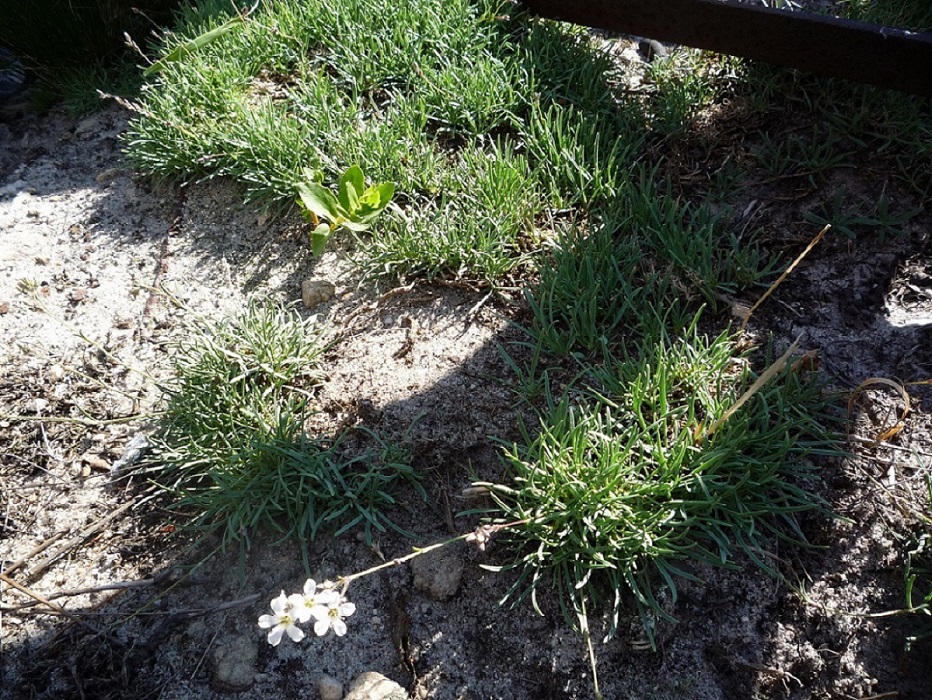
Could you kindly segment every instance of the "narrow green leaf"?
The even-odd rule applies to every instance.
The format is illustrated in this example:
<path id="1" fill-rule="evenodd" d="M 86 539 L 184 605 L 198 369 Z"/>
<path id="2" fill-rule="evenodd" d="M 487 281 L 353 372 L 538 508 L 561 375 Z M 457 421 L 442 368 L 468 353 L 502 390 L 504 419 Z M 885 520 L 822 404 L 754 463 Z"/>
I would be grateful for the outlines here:
<path id="1" fill-rule="evenodd" d="M 148 67 L 143 74 L 147 77 L 165 69 L 169 63 L 178 61 L 229 33 L 242 24 L 244 19 L 237 17 L 214 29 L 198 36 L 177 46 L 165 56 Z"/>

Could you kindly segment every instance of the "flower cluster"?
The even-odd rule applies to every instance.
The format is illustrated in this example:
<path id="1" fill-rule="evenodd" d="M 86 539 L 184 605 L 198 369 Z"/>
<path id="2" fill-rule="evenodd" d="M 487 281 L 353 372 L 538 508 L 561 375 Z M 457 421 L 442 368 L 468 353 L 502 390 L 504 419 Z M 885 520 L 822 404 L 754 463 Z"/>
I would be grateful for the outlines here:
<path id="1" fill-rule="evenodd" d="M 349 601 L 327 581 L 318 585 L 313 579 L 307 579 L 302 593 L 287 595 L 284 591 L 270 602 L 273 613 L 260 616 L 257 624 L 264 629 L 269 629 L 268 642 L 277 647 L 285 633 L 296 643 L 304 638 L 305 632 L 297 625 L 314 619 L 313 629 L 317 636 L 324 636 L 332 629 L 337 636 L 344 636 L 348 630 L 344 618 L 355 614 L 356 606 Z"/>

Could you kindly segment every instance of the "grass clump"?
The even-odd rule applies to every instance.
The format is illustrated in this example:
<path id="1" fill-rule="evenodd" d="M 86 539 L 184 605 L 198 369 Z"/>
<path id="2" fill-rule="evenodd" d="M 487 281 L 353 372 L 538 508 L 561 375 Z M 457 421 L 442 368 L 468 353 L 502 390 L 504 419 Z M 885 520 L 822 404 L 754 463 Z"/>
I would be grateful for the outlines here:
<path id="1" fill-rule="evenodd" d="M 753 241 L 739 241 L 727 227 L 727 222 L 705 205 L 693 205 L 670 194 L 670 183 L 657 184 L 653 171 L 640 166 L 606 209 L 601 222 L 565 227 L 537 262 L 539 281 L 526 295 L 534 316 L 529 331 L 546 350 L 558 355 L 614 349 L 630 338 L 652 337 L 662 331 L 676 336 L 690 325 L 700 303 L 715 308 L 727 294 L 759 282 L 773 269 Z"/>
<path id="2" fill-rule="evenodd" d="M 201 322 L 192 328 L 188 339 L 180 343 L 173 360 L 176 377 L 165 389 L 166 405 L 148 470 L 151 478 L 175 496 L 173 507 L 192 514 L 193 527 L 222 534 L 224 544 L 237 543 L 247 548 L 252 534 L 261 526 L 280 533 L 283 538 L 313 539 L 321 528 L 329 528 L 338 534 L 361 525 L 368 538 L 373 530 L 398 529 L 385 510 L 396 502 L 392 492 L 399 481 L 409 481 L 420 487 L 403 451 L 373 435 L 373 448 L 352 451 L 343 447 L 343 435 L 329 440 L 309 435 L 303 427 L 310 408 L 311 389 L 322 379 L 318 361 L 325 346 L 321 329 L 292 311 L 271 305 L 251 304 L 241 316 L 218 323 Z"/>
<path id="3" fill-rule="evenodd" d="M 571 209 L 587 213 L 600 211 L 625 183 L 631 165 L 645 141 L 641 106 L 624 102 L 611 78 L 615 63 L 585 31 L 534 19 L 495 0 L 436 0 L 303 2 L 287 0 L 262 6 L 234 30 L 176 61 L 166 62 L 143 91 L 139 113 L 126 135 L 128 157 L 145 173 L 191 180 L 230 176 L 245 184 L 245 200 L 279 210 L 292 205 L 306 169 L 319 173 L 328 188 L 350 165 L 359 165 L 373 180 L 395 183 L 397 209 L 387 214 L 374 236 L 362 240 L 364 265 L 373 273 L 400 276 L 452 277 L 492 284 L 524 262 L 540 242 L 536 225 L 549 211 Z M 223 4 L 206 0 L 181 13 L 178 31 L 165 37 L 162 54 L 224 24 L 230 16 Z"/>
<path id="4" fill-rule="evenodd" d="M 845 13 L 850 18 L 895 27 L 899 27 L 920 31 L 927 31 L 932 29 L 932 7 L 924 0 L 847 0 L 844 7 Z"/>
<path id="5" fill-rule="evenodd" d="M 553 399 L 535 434 L 525 431 L 525 444 L 506 450 L 504 457 L 513 485 L 487 485 L 504 521 L 523 521 L 526 525 L 509 532 L 517 557 L 506 569 L 516 569 L 519 577 L 507 595 L 516 602 L 535 596 L 544 582 L 555 585 L 568 618 L 574 624 L 598 603 L 607 604 L 613 612 L 610 636 L 614 633 L 628 593 L 632 593 L 651 644 L 658 618 L 674 619 L 657 594 L 664 585 L 675 603 L 678 577 L 694 578 L 682 565 L 696 560 L 720 566 L 735 566 L 738 554 L 744 554 L 765 570 L 774 570 L 766 546 L 775 537 L 801 542 L 805 539 L 795 520 L 796 513 L 825 507 L 807 485 L 813 477 L 809 457 L 830 451 L 832 442 L 824 427 L 819 388 L 789 370 L 764 389 L 710 437 L 703 432 L 736 401 L 753 376 L 746 362 L 737 361 L 734 341 L 724 334 L 709 340 L 690 328 L 683 339 L 656 338 L 643 341 L 636 351 L 591 369 L 588 390 Z"/>

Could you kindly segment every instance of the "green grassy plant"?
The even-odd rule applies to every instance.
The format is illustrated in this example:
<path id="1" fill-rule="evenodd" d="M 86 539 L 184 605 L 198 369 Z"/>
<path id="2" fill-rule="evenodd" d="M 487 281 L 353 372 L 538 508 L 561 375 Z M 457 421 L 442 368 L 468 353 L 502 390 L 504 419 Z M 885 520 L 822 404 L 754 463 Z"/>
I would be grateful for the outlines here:
<path id="1" fill-rule="evenodd" d="M 849 203 L 851 197 L 846 197 L 846 188 L 843 184 L 836 191 L 831 203 L 823 204 L 818 211 L 807 212 L 805 216 L 806 220 L 820 226 L 828 224 L 852 239 L 869 230 L 875 231 L 882 242 L 887 235 L 901 236 L 905 235 L 902 226 L 921 212 L 917 210 L 897 213 L 890 212 L 889 200 L 883 195 L 872 205 L 869 211 L 864 211 L 863 205 Z"/>
<path id="2" fill-rule="evenodd" d="M 846 0 L 844 7 L 846 16 L 854 19 L 920 31 L 927 31 L 932 30 L 932 7 L 924 0 Z"/>
<path id="3" fill-rule="evenodd" d="M 922 516 L 923 530 L 908 552 L 905 574 L 906 586 L 906 609 L 915 613 L 916 629 L 907 639 L 906 649 L 910 650 L 913 645 L 920 641 L 932 637 L 932 543 L 930 539 L 932 535 L 932 479 L 927 479 L 927 499 L 925 512 Z"/>
<path id="4" fill-rule="evenodd" d="M 638 239 L 618 236 L 613 228 L 604 226 L 587 235 L 586 229 L 570 229 L 563 232 L 548 257 L 540 259 L 538 285 L 526 295 L 534 317 L 529 332 L 551 353 L 564 356 L 578 350 L 590 353 L 613 348 L 625 338 L 644 330 L 641 325 L 652 320 L 650 310 L 659 308 L 661 303 L 674 296 L 669 279 L 652 270 L 651 261 Z M 683 307 L 673 298 L 664 308 L 666 314 L 681 324 Z"/>
<path id="5" fill-rule="evenodd" d="M 640 166 L 604 209 L 603 222 L 570 226 L 562 230 L 545 256 L 538 257 L 539 281 L 526 295 L 534 317 L 529 330 L 552 354 L 565 355 L 578 350 L 589 353 L 606 348 L 612 349 L 631 338 L 651 337 L 663 329 L 675 335 L 687 327 L 701 303 L 715 308 L 721 295 L 757 283 L 773 269 L 753 242 L 741 242 L 729 231 L 724 220 L 704 205 L 692 205 L 670 195 L 670 182 L 656 182 L 656 172 Z"/>
<path id="6" fill-rule="evenodd" d="M 723 91 L 727 91 L 729 84 L 736 79 L 736 68 L 741 63 L 738 59 L 681 47 L 669 56 L 653 61 L 649 66 L 647 73 L 650 89 L 647 107 L 648 121 L 653 131 L 662 136 L 675 136 L 683 133 L 695 117 L 706 107 L 715 101 Z"/>
<path id="7" fill-rule="evenodd" d="M 175 380 L 165 387 L 166 405 L 148 468 L 149 476 L 174 496 L 173 508 L 192 515 L 191 526 L 211 532 L 219 531 L 225 544 L 237 543 L 246 548 L 257 528 L 264 527 L 301 540 L 313 539 L 322 527 L 339 533 L 360 526 L 369 538 L 373 530 L 398 529 L 387 513 L 395 503 L 393 491 L 402 480 L 420 487 L 403 451 L 370 434 L 371 448 L 351 452 L 343 449 L 343 435 L 328 440 L 306 434 L 303 425 L 311 409 L 309 392 L 320 379 L 318 360 L 324 346 L 322 330 L 291 311 L 269 305 L 251 304 L 240 317 L 219 323 L 197 323 L 174 354 Z"/>
<path id="8" fill-rule="evenodd" d="M 902 93 L 794 72 L 749 62 L 743 66 L 734 88 L 736 94 L 747 99 L 759 114 L 774 119 L 786 119 L 789 124 L 813 124 L 813 139 L 790 133 L 784 140 L 777 131 L 770 134 L 771 145 L 758 146 L 754 155 L 773 165 L 775 172 L 806 174 L 806 167 L 795 163 L 794 159 L 810 160 L 822 174 L 835 167 L 857 166 L 869 159 L 873 167 L 881 166 L 922 200 L 927 200 L 932 192 L 932 117 L 924 101 Z M 784 142 L 795 141 L 793 145 Z"/>
<path id="9" fill-rule="evenodd" d="M 375 274 L 467 277 L 491 283 L 520 264 L 537 243 L 535 220 L 544 212 L 568 208 L 596 212 L 606 207 L 628 179 L 628 171 L 645 143 L 644 111 L 640 103 L 622 101 L 612 81 L 615 67 L 610 55 L 583 30 L 527 17 L 492 0 L 445 2 L 426 0 L 307 3 L 287 0 L 260 8 L 242 23 L 207 44 L 198 40 L 227 25 L 231 15 L 214 1 L 183 10 L 177 33 L 166 35 L 160 53 L 180 60 L 162 61 L 143 92 L 142 110 L 127 134 L 127 154 L 145 172 L 191 180 L 227 175 L 245 183 L 245 199 L 276 209 L 293 202 L 307 168 L 334 182 L 353 163 L 376 180 L 395 182 L 399 214 L 387 217 L 378 235 L 362 240 L 364 264 Z M 197 51 L 180 51 L 197 43 Z"/>
<path id="10" fill-rule="evenodd" d="M 677 577 L 690 577 L 681 564 L 698 560 L 721 566 L 736 566 L 739 552 L 769 572 L 774 569 L 766 547 L 773 536 L 803 543 L 805 538 L 796 523 L 795 513 L 825 506 L 807 485 L 814 476 L 808 461 L 813 454 L 831 452 L 831 440 L 824 427 L 819 388 L 789 370 L 768 386 L 709 438 L 702 430 L 723 415 L 752 377 L 745 363 L 736 362 L 733 342 L 726 334 L 709 340 L 690 330 L 681 340 L 653 339 L 593 370 L 590 391 L 552 398 L 553 411 L 541 417 L 540 424 L 525 433 L 525 444 L 507 449 L 504 458 L 513 483 L 488 485 L 503 520 L 527 522 L 509 535 L 519 554 L 507 568 L 519 575 L 507 597 L 516 602 L 535 597 L 544 584 L 556 587 L 568 618 L 573 625 L 586 614 L 586 604 L 607 604 L 612 611 L 612 635 L 631 592 L 650 641 L 658 618 L 673 619 L 659 601 L 658 590 L 665 586 L 675 603 Z"/>
<path id="11" fill-rule="evenodd" d="M 836 130 L 814 128 L 811 136 L 792 135 L 788 138 L 773 138 L 766 134 L 761 134 L 761 144 L 751 149 L 751 155 L 770 178 L 805 177 L 814 188 L 823 182 L 825 175 L 835 169 L 854 167 L 853 150 L 843 143 L 843 138 Z"/>

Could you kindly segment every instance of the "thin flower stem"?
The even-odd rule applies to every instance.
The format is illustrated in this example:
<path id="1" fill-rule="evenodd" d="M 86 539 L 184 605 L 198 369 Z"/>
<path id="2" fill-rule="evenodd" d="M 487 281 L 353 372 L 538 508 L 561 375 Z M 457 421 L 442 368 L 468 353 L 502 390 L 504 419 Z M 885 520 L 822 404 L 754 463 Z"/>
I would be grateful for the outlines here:
<path id="1" fill-rule="evenodd" d="M 337 584 L 341 589 L 341 595 L 345 593 L 350 582 L 388 568 L 399 566 L 415 558 L 457 542 L 476 537 L 476 531 L 467 533 L 421 548 L 414 547 L 409 554 L 383 563 L 360 572 L 337 578 Z M 490 535 L 503 529 L 520 525 L 526 524 L 527 520 L 519 520 L 513 522 L 480 527 Z"/>
<path id="2" fill-rule="evenodd" d="M 585 602 L 585 595 L 581 599 L 580 627 L 586 643 L 589 659 L 592 671 L 593 689 L 596 700 L 604 700 L 604 696 L 600 693 L 597 670 L 597 662 L 589 628 Z"/>

